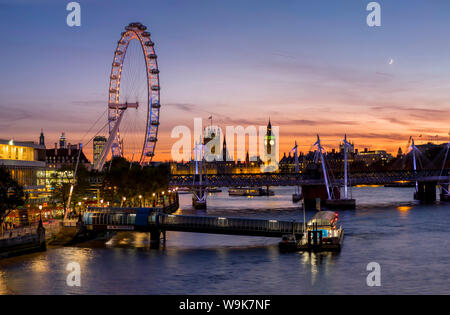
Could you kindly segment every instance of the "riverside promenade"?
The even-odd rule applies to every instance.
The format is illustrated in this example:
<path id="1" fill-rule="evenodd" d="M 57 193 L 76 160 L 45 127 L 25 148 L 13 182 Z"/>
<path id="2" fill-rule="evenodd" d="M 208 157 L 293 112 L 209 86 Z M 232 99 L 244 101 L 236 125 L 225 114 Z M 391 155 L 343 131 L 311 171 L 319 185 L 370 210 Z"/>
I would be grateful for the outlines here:
<path id="1" fill-rule="evenodd" d="M 59 233 L 62 227 L 62 221 L 58 220 L 52 221 L 54 222 L 37 223 L 24 227 L 20 227 L 4 231 L 0 235 L 0 258 L 3 258 L 21 255 L 39 251 L 46 251 L 46 241 Z"/>

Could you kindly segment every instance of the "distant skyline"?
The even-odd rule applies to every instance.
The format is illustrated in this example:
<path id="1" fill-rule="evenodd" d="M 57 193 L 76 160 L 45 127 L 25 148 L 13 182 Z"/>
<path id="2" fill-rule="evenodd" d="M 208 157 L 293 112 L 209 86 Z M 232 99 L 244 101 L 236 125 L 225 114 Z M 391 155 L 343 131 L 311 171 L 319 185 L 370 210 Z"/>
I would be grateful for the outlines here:
<path id="1" fill-rule="evenodd" d="M 316 134 L 320 134 L 327 149 L 337 148 L 345 133 L 358 149 L 385 149 L 392 153 L 405 148 L 409 137 L 426 140 L 437 135 L 440 142 L 447 141 L 450 128 L 450 43 L 448 39 L 450 3 L 446 0 L 429 2 L 416 0 L 392 1 L 378 1 L 382 8 L 382 26 L 369 28 L 365 22 L 367 1 L 357 0 L 340 1 L 192 0 L 185 1 L 149 0 L 135 1 L 103 0 L 80 1 L 82 13 L 81 27 L 70 28 L 66 24 L 66 1 L 0 0 L 0 28 L 2 35 L 0 90 L 0 138 L 38 141 L 40 130 L 44 129 L 47 147 L 51 148 L 64 130 L 69 143 L 86 142 L 93 134 L 85 134 L 95 121 L 106 110 L 111 62 L 116 44 L 125 25 L 138 20 L 148 27 L 156 46 L 161 77 L 161 122 L 155 160 L 169 160 L 171 146 L 177 140 L 170 137 L 171 130 L 178 125 L 193 126 L 193 117 L 202 117 L 206 126 L 209 115 L 222 128 L 228 125 L 266 125 L 270 116 L 273 125 L 280 126 L 280 155 L 291 150 L 295 139 L 304 153 L 312 148 Z M 92 142 L 85 153 L 92 160 Z"/>

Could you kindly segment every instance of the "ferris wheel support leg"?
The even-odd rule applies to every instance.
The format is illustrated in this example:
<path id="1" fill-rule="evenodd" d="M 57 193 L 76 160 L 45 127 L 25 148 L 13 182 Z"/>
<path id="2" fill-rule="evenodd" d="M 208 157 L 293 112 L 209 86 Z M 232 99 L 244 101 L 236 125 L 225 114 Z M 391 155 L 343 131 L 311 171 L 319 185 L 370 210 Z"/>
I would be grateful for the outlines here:
<path id="1" fill-rule="evenodd" d="M 100 156 L 97 162 L 94 166 L 94 170 L 102 171 L 104 165 L 109 152 L 114 141 L 116 137 L 122 118 L 125 111 L 122 111 L 119 116 L 110 134 L 106 144 L 102 151 Z"/>

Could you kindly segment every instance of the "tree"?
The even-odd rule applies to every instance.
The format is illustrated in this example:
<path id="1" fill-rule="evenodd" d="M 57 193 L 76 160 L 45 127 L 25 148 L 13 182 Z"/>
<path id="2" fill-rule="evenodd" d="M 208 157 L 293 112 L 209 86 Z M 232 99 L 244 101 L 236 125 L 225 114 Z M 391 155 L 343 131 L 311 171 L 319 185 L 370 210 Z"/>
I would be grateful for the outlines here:
<path id="1" fill-rule="evenodd" d="M 149 200 L 153 199 L 153 194 L 168 190 L 168 183 L 169 169 L 167 164 L 162 164 L 158 166 L 146 166 L 142 167 L 136 163 L 131 164 L 123 158 L 119 157 L 115 157 L 112 162 L 108 162 L 103 174 L 101 193 L 101 198 L 112 206 L 128 206 L 137 207 Z M 126 201 L 123 203 L 123 197 L 126 197 Z"/>
<path id="2" fill-rule="evenodd" d="M 56 203 L 60 203 L 63 205 L 63 209 L 66 209 L 71 183 L 73 180 L 73 171 L 70 167 L 64 166 L 57 172 L 53 173 L 50 179 L 50 183 L 52 192 L 52 200 Z"/>
<path id="3" fill-rule="evenodd" d="M 71 206 L 67 204 L 70 192 L 70 188 L 74 183 L 74 188 L 72 194 L 71 203 L 74 209 L 76 203 L 84 198 L 90 187 L 89 180 L 90 176 L 89 172 L 83 164 L 80 164 L 76 175 L 76 179 L 74 182 L 74 170 L 73 165 L 65 164 L 58 171 L 54 173 L 50 179 L 50 183 L 52 191 L 52 198 L 56 203 L 60 202 L 63 206 L 63 210 Z"/>
<path id="4" fill-rule="evenodd" d="M 25 197 L 24 193 L 23 188 L 17 181 L 12 178 L 10 173 L 4 168 L 0 168 L 0 228 L 1 232 L 3 223 L 8 215 L 14 210 L 18 207 L 24 205 L 25 201 Z"/>

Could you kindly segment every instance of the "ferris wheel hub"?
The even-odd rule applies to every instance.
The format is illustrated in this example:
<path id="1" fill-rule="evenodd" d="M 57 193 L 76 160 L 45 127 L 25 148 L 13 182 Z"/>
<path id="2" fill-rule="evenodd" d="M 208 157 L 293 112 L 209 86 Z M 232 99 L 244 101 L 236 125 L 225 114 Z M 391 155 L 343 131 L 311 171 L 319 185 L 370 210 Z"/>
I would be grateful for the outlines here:
<path id="1" fill-rule="evenodd" d="M 109 103 L 108 108 L 111 109 L 122 110 L 126 110 L 128 108 L 136 108 L 136 110 L 139 106 L 139 102 L 131 103 L 125 102 L 127 103 L 119 104 Z"/>

